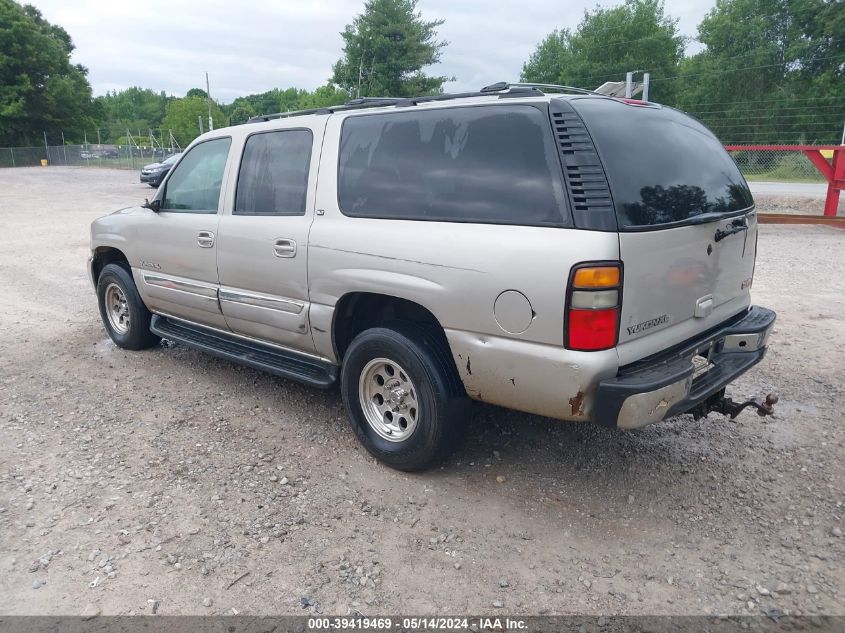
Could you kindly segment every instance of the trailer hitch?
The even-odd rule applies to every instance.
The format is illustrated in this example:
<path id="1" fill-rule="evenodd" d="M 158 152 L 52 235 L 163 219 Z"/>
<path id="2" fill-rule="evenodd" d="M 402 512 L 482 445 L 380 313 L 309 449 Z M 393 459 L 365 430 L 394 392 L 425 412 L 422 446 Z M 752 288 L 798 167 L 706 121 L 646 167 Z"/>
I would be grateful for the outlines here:
<path id="1" fill-rule="evenodd" d="M 728 416 L 734 420 L 746 407 L 755 407 L 759 416 L 763 417 L 774 414 L 774 405 L 779 401 L 778 394 L 768 394 L 765 399 L 759 398 L 754 398 L 741 403 L 734 402 L 731 398 L 723 396 L 713 403 L 711 410 Z"/>

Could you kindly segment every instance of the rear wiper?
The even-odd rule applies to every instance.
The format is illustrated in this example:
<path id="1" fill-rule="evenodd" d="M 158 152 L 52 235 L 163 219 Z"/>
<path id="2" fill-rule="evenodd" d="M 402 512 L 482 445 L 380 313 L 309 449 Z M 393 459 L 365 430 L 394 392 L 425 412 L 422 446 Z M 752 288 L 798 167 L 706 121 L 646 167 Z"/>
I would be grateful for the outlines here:
<path id="1" fill-rule="evenodd" d="M 727 237 L 736 233 L 749 230 L 745 217 L 733 220 L 725 229 L 717 229 L 714 236 L 714 241 L 718 242 Z"/>
<path id="2" fill-rule="evenodd" d="M 698 225 L 717 221 L 723 218 L 724 214 L 725 213 L 710 212 L 692 216 L 683 221 L 689 225 Z"/>

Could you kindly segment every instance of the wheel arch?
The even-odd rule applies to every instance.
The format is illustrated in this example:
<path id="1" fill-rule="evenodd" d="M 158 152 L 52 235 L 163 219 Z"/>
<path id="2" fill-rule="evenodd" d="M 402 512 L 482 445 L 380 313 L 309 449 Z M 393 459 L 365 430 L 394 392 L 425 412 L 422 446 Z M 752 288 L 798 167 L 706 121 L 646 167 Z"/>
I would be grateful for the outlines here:
<path id="1" fill-rule="evenodd" d="M 119 249 L 108 246 L 101 246 L 95 248 L 92 259 L 91 272 L 93 284 L 96 286 L 101 272 L 104 267 L 112 262 L 122 266 L 131 274 L 131 267 L 125 254 Z"/>
<path id="2" fill-rule="evenodd" d="M 431 333 L 452 357 L 451 349 L 443 327 L 439 320 L 431 310 L 417 302 L 393 295 L 369 292 L 355 292 L 345 293 L 336 303 L 332 319 L 332 342 L 336 358 L 342 363 L 343 357 L 350 344 L 357 334 L 369 328 L 382 326 L 397 321 L 408 322 L 424 328 Z"/>

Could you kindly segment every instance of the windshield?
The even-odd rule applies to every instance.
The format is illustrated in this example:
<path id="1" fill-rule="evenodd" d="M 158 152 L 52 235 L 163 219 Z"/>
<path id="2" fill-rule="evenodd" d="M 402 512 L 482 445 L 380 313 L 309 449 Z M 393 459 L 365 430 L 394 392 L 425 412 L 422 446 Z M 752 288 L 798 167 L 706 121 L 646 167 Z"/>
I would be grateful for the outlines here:
<path id="1" fill-rule="evenodd" d="M 173 164 L 177 161 L 181 154 L 176 154 L 170 156 L 162 161 L 162 164 L 171 165 Z"/>
<path id="2" fill-rule="evenodd" d="M 741 211 L 753 206 L 753 200 L 747 184 L 733 161 L 713 133 L 698 121 L 674 109 L 632 106 L 610 99 L 580 99 L 571 101 L 583 119 L 596 145 L 608 177 L 620 230 L 639 230 L 653 226 L 683 223 L 703 214 L 723 214 Z"/>

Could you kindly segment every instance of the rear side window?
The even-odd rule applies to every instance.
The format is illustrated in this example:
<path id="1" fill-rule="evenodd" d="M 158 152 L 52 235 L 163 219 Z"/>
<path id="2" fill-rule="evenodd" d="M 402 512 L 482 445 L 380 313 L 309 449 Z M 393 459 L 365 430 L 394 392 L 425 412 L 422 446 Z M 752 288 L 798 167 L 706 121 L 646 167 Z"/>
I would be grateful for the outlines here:
<path id="1" fill-rule="evenodd" d="M 350 216 L 438 221 L 556 226 L 565 224 L 566 216 L 560 165 L 552 139 L 548 115 L 533 106 L 506 105 L 440 109 L 348 117 L 343 125 L 339 164 L 339 204 L 343 213 Z"/>
<path id="2" fill-rule="evenodd" d="M 752 207 L 753 200 L 747 184 L 733 161 L 713 133 L 698 121 L 674 109 L 633 106 L 607 99 L 578 99 L 571 101 L 584 121 L 596 145 L 607 174 L 621 230 L 640 230 L 661 225 L 680 223 L 705 213 L 732 213 Z"/>
<path id="3" fill-rule="evenodd" d="M 251 135 L 246 141 L 237 183 L 234 215 L 305 215 L 307 187 L 312 145 L 312 134 L 310 130 L 284 130 Z"/>

